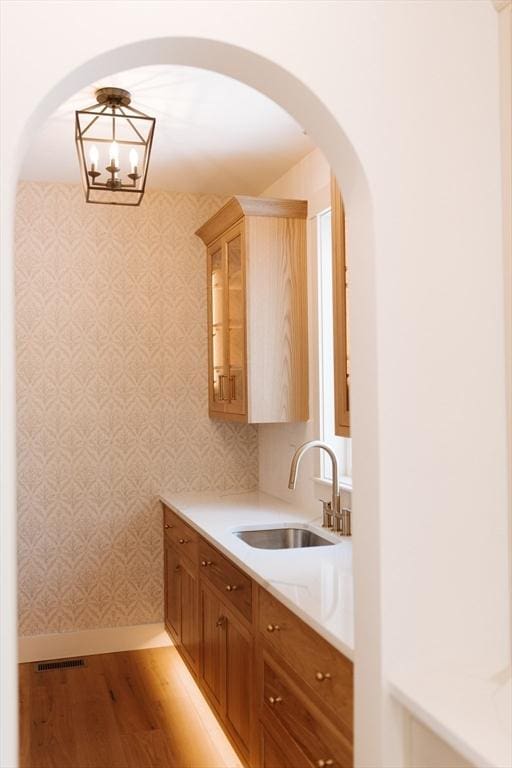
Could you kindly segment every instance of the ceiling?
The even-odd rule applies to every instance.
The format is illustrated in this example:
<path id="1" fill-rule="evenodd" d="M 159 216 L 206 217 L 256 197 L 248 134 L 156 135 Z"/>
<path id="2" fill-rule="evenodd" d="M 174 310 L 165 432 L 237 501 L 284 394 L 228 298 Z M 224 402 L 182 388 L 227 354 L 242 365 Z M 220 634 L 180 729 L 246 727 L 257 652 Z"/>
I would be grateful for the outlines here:
<path id="1" fill-rule="evenodd" d="M 238 81 L 210 71 L 184 66 L 149 66 L 122 72 L 99 81 L 84 89 L 64 103 L 43 125 L 23 164 L 21 178 L 25 180 L 80 183 L 78 164 L 74 140 L 74 111 L 94 104 L 96 88 L 108 86 L 123 87 L 131 92 L 133 106 L 156 118 L 155 135 L 146 189 L 166 189 L 185 192 L 229 194 L 258 194 L 315 147 L 300 127 L 286 112 L 265 96 Z"/>

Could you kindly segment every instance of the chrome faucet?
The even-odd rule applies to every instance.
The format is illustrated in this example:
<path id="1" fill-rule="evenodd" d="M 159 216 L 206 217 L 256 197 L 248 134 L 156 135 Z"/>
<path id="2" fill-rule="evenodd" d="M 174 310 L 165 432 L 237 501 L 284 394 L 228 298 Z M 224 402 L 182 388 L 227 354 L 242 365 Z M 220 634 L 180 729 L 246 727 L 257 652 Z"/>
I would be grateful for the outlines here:
<path id="1" fill-rule="evenodd" d="M 331 459 L 332 465 L 332 496 L 330 502 L 323 502 L 323 510 L 322 527 L 333 528 L 335 532 L 345 535 L 351 535 L 351 514 L 349 509 L 340 510 L 340 502 L 339 479 L 338 464 L 336 455 L 330 446 L 323 442 L 318 440 L 313 440 L 305 443 L 296 450 L 291 463 L 288 488 L 291 490 L 295 489 L 297 474 L 300 462 L 304 454 L 311 448 L 317 447 L 326 451 Z"/>

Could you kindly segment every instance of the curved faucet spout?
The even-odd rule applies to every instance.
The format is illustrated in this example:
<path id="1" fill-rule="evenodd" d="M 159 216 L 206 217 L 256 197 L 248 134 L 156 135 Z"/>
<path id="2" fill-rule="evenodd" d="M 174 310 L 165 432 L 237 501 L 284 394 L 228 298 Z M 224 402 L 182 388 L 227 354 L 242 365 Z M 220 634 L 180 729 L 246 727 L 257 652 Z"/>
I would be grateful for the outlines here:
<path id="1" fill-rule="evenodd" d="M 298 470 L 300 462 L 304 454 L 311 448 L 319 448 L 326 451 L 331 458 L 332 466 L 332 489 L 331 512 L 336 518 L 339 513 L 340 501 L 338 475 L 338 465 L 337 458 L 332 448 L 321 440 L 313 440 L 305 443 L 296 450 L 291 463 L 288 487 L 291 491 L 295 488 Z"/>

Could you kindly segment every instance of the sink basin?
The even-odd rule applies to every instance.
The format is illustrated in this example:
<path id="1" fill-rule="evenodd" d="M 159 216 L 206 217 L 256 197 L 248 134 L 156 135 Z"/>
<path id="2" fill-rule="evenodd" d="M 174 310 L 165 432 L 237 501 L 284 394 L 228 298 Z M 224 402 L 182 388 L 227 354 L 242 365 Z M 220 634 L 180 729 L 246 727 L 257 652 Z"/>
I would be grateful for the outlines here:
<path id="1" fill-rule="evenodd" d="M 255 548 L 268 549 L 281 549 L 302 548 L 333 545 L 337 543 L 321 536 L 311 530 L 302 528 L 284 527 L 286 528 L 279 528 L 259 530 L 247 530 L 235 531 L 234 534 L 250 546 Z"/>

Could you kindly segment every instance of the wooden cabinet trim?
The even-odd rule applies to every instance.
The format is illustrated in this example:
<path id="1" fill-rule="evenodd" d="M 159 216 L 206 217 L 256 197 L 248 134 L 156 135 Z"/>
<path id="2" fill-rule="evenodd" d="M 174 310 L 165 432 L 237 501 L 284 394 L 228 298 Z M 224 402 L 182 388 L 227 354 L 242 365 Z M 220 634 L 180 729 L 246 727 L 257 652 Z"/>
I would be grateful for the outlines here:
<path id="1" fill-rule="evenodd" d="M 214 241 L 228 228 L 235 224 L 244 216 L 272 216 L 284 218 L 307 218 L 307 201 L 254 197 L 238 195 L 233 197 L 213 216 L 198 229 L 195 234 L 208 246 Z"/>
<path id="2" fill-rule="evenodd" d="M 331 217 L 332 239 L 333 289 L 334 352 L 335 421 L 335 435 L 350 437 L 350 403 L 348 379 L 347 348 L 347 317 L 346 282 L 345 220 L 344 210 L 341 192 L 333 174 L 331 180 Z"/>

